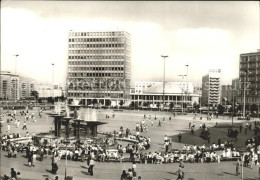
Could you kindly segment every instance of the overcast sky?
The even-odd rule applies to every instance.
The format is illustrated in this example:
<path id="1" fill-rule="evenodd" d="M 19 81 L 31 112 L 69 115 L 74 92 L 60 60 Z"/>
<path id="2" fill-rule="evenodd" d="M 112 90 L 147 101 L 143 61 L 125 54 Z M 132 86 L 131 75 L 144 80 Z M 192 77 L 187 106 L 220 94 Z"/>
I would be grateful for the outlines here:
<path id="1" fill-rule="evenodd" d="M 259 2 L 223 2 L 194 2 L 160 1 L 144 2 L 130 1 L 121 2 L 101 1 L 72 1 L 3 1 L 1 12 L 1 69 L 14 72 L 15 58 L 14 54 L 19 54 L 17 61 L 17 70 L 19 74 L 42 81 L 51 82 L 52 78 L 52 63 L 55 63 L 55 82 L 65 83 L 68 48 L 68 30 L 99 31 L 124 30 L 130 32 L 132 39 L 132 82 L 139 80 L 161 81 L 163 76 L 163 61 L 160 55 L 168 55 L 166 62 L 166 81 L 173 81 L 180 80 L 178 74 L 186 74 L 185 64 L 189 64 L 189 79 L 197 83 L 201 83 L 201 77 L 212 68 L 218 68 L 222 70 L 222 84 L 230 84 L 233 78 L 238 77 L 239 57 L 240 53 L 255 52 L 259 47 Z"/>

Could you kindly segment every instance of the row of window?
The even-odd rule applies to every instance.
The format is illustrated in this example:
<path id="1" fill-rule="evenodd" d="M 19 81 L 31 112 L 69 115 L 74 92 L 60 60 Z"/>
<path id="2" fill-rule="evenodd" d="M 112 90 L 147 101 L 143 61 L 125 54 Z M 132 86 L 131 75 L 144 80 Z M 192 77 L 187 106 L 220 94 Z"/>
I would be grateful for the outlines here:
<path id="1" fill-rule="evenodd" d="M 68 65 L 124 65 L 124 61 L 70 61 L 69 60 Z"/>
<path id="2" fill-rule="evenodd" d="M 123 73 L 68 73 L 69 77 L 123 77 Z"/>
<path id="3" fill-rule="evenodd" d="M 124 48 L 125 45 L 123 44 L 69 44 L 69 48 Z"/>
<path id="4" fill-rule="evenodd" d="M 125 33 L 121 31 L 118 31 L 114 32 L 70 32 L 70 35 L 73 36 L 123 36 L 124 34 Z"/>
<path id="5" fill-rule="evenodd" d="M 69 38 L 69 42 L 124 42 L 125 38 L 120 38 L 116 37 L 118 38 Z"/>
<path id="6" fill-rule="evenodd" d="M 258 60 L 259 61 L 260 60 L 260 56 L 243 56 L 245 57 L 241 57 L 241 61 L 244 62 L 250 61 L 248 62 L 252 61 L 254 62 L 254 61 Z"/>
<path id="7" fill-rule="evenodd" d="M 124 56 L 122 55 L 112 55 L 108 56 L 104 55 L 98 55 L 100 56 L 96 55 L 92 55 L 94 56 L 68 56 L 69 61 L 71 59 L 100 59 L 98 60 L 103 59 L 124 59 Z"/>
<path id="8" fill-rule="evenodd" d="M 122 71 L 125 69 L 122 67 L 69 67 L 68 70 L 71 71 L 82 71 L 87 70 L 102 71 L 112 71 L 110 70 L 115 71 Z"/>

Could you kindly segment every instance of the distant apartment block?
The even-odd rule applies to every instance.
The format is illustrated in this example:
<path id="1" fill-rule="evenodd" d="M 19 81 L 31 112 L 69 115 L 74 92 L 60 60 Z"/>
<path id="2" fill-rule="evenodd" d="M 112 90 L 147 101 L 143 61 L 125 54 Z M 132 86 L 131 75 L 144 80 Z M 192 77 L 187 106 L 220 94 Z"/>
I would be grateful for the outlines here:
<path id="1" fill-rule="evenodd" d="M 245 101 L 246 105 L 253 105 L 251 104 L 259 105 L 260 103 L 260 52 L 252 52 L 254 53 L 250 53 L 240 54 L 240 59 L 239 76 L 239 80 L 241 83 L 241 90 L 239 91 L 238 98 L 238 103 L 243 103 L 244 97 L 244 90 L 243 92 L 244 85 L 247 86 L 246 91 L 245 98 L 246 96 Z"/>
<path id="2" fill-rule="evenodd" d="M 216 105 L 220 103 L 220 76 L 221 70 L 219 69 L 210 69 L 208 74 L 204 75 L 202 78 L 202 105 Z"/>

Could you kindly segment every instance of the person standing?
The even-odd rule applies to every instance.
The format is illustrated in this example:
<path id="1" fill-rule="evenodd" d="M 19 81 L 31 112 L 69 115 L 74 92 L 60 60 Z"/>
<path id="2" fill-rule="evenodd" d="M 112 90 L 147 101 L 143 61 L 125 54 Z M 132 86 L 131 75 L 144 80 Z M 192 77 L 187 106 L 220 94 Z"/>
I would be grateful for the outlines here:
<path id="1" fill-rule="evenodd" d="M 178 137 L 179 142 L 181 142 L 182 136 L 181 132 L 179 132 Z"/>
<path id="2" fill-rule="evenodd" d="M 11 168 L 11 178 L 15 178 L 15 180 L 17 175 L 15 170 L 13 169 L 15 168 Z"/>
<path id="3" fill-rule="evenodd" d="M 237 176 L 241 173 L 239 171 L 240 163 L 239 158 L 236 163 L 236 176 Z"/>
<path id="4" fill-rule="evenodd" d="M 132 167 L 133 177 L 135 178 L 137 176 L 136 169 L 136 163 L 134 161 Z"/>
<path id="5" fill-rule="evenodd" d="M 93 175 L 93 166 L 94 168 L 95 163 L 93 159 L 94 158 L 91 158 L 89 164 L 88 172 L 92 177 Z"/>
<path id="6" fill-rule="evenodd" d="M 7 128 L 7 132 L 10 132 L 10 125 L 8 123 Z"/>
<path id="7" fill-rule="evenodd" d="M 158 127 L 161 127 L 161 121 L 159 119 Z"/>
<path id="8" fill-rule="evenodd" d="M 242 131 L 242 125 L 240 125 L 239 130 L 240 128 L 240 134 Z"/>

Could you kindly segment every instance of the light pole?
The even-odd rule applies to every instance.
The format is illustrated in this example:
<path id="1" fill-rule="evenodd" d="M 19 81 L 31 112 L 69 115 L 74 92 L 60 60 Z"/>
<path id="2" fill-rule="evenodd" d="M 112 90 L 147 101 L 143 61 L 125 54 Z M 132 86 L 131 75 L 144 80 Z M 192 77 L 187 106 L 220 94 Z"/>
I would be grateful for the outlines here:
<path id="1" fill-rule="evenodd" d="M 167 56 L 165 56 L 161 55 L 161 56 L 164 60 L 164 69 L 163 82 L 163 109 L 164 111 L 164 107 L 165 105 L 164 106 L 165 102 L 165 58 L 169 57 Z"/>
<path id="2" fill-rule="evenodd" d="M 188 69 L 189 65 L 185 65 L 187 69 L 186 74 L 186 80 L 185 93 L 185 97 L 186 107 L 187 109 L 188 97 Z M 187 95 L 187 96 L 186 97 L 186 95 Z"/>
<path id="3" fill-rule="evenodd" d="M 52 95 L 54 99 L 54 63 L 52 63 Z"/>
<path id="4" fill-rule="evenodd" d="M 246 87 L 247 89 L 246 85 L 248 73 L 251 73 L 249 72 L 246 70 L 245 70 L 243 74 L 245 75 L 244 77 L 244 81 L 243 85 L 244 83 L 243 91 L 244 89 L 243 96 L 243 118 L 245 118 L 245 107 L 246 99 L 245 101 L 246 91 Z"/>
<path id="5" fill-rule="evenodd" d="M 15 56 L 15 75 L 17 75 L 17 57 L 20 55 L 18 54 L 13 55 Z"/>
<path id="6" fill-rule="evenodd" d="M 181 82 L 182 96 L 181 100 L 182 98 L 182 104 L 181 102 L 182 106 L 182 116 L 183 114 L 183 83 L 184 82 Z M 177 75 L 183 78 L 182 79 L 182 81 L 184 81 L 183 80 L 186 75 Z"/>

